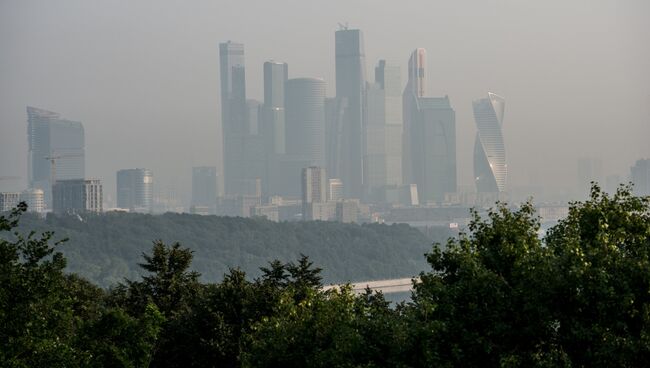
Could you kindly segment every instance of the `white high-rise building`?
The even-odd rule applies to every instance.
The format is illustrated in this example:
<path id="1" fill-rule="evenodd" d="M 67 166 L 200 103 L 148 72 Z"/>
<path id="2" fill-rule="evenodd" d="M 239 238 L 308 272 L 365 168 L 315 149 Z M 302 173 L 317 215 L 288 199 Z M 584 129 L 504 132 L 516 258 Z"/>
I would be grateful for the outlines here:
<path id="1" fill-rule="evenodd" d="M 327 179 L 326 170 L 320 167 L 312 166 L 302 169 L 302 195 L 303 217 L 304 220 L 310 220 L 323 219 L 321 215 L 314 215 L 314 213 L 320 213 L 321 209 L 317 206 L 327 202 Z"/>

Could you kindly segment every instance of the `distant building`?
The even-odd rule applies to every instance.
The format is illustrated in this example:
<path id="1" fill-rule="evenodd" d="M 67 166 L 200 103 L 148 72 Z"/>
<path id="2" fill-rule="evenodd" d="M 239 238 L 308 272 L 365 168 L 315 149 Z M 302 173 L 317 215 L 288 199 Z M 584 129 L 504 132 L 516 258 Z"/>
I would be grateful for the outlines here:
<path id="1" fill-rule="evenodd" d="M 264 217 L 270 221 L 278 222 L 280 218 L 279 215 L 279 207 L 276 205 L 261 205 L 259 206 L 255 206 L 251 208 L 251 216 Z"/>
<path id="2" fill-rule="evenodd" d="M 96 179 L 72 179 L 57 181 L 53 187 L 53 212 L 57 214 L 68 213 L 93 212 L 98 213 L 102 212 L 103 208 L 102 200 L 103 202 L 102 186 L 100 180 Z"/>
<path id="3" fill-rule="evenodd" d="M 245 169 L 242 178 L 243 183 L 249 183 L 258 179 L 263 186 L 267 186 L 267 153 L 265 149 L 264 137 L 262 136 L 260 126 L 262 122 L 262 106 L 260 102 L 256 100 L 249 99 L 246 103 L 247 109 L 246 117 L 248 126 L 248 131 L 243 140 L 243 164 Z M 248 194 L 250 193 L 240 191 L 240 194 Z M 240 190 L 243 188 L 240 186 Z"/>
<path id="4" fill-rule="evenodd" d="M 402 184 L 402 104 L 400 67 L 387 64 L 385 60 L 380 60 L 378 65 L 375 69 L 375 83 L 368 83 L 366 94 L 366 109 L 364 129 L 364 146 L 363 169 L 365 198 L 374 202 L 385 201 L 379 197 L 382 187 Z"/>
<path id="5" fill-rule="evenodd" d="M 286 87 L 286 154 L 292 156 L 307 159 L 311 165 L 315 165 L 321 167 L 325 167 L 325 112 L 324 108 L 325 98 L 325 83 L 322 79 L 314 78 L 296 78 L 287 80 Z"/>
<path id="6" fill-rule="evenodd" d="M 440 204 L 444 202 L 446 194 L 456 192 L 457 183 L 456 162 L 456 141 L 455 112 L 450 105 L 449 98 L 446 96 L 441 98 L 437 97 L 423 97 L 417 99 L 416 109 L 411 116 L 411 153 L 412 183 L 417 185 L 419 201 L 423 203 L 431 202 Z"/>
<path id="7" fill-rule="evenodd" d="M 52 174 L 56 176 L 52 180 L 80 179 L 85 177 L 85 153 L 84 130 L 82 123 L 61 119 L 59 113 L 27 106 L 28 124 L 28 144 L 29 154 L 28 163 L 29 187 L 43 190 L 47 207 L 51 207 Z M 53 171 L 52 162 L 55 166 Z"/>
<path id="8" fill-rule="evenodd" d="M 217 213 L 222 216 L 245 217 L 250 217 L 253 213 L 253 208 L 261 205 L 261 200 L 259 196 L 242 195 L 220 198 Z"/>
<path id="9" fill-rule="evenodd" d="M 126 169 L 117 171 L 117 207 L 127 209 L 133 212 L 151 213 L 153 210 L 154 185 L 153 173 L 151 170 L 143 168 L 138 168 L 134 169 Z"/>
<path id="10" fill-rule="evenodd" d="M 321 218 L 313 218 L 312 204 L 316 203 L 324 203 L 328 200 L 326 196 L 327 190 L 327 184 L 326 170 L 323 168 L 312 166 L 302 170 L 302 192 L 303 214 L 303 219 L 308 220 L 323 219 Z"/>
<path id="11" fill-rule="evenodd" d="M 345 151 L 343 146 L 343 127 L 345 123 L 345 112 L 347 108 L 347 98 L 342 97 L 340 98 L 326 98 L 325 103 L 325 130 L 326 152 L 326 169 L 330 176 L 339 177 L 342 169 L 343 165 Z"/>
<path id="12" fill-rule="evenodd" d="M 631 169 L 631 180 L 634 185 L 633 190 L 634 194 L 638 196 L 650 196 L 650 159 L 639 159 Z"/>
<path id="13" fill-rule="evenodd" d="M 285 154 L 285 85 L 288 79 L 288 65 L 285 63 L 279 63 L 271 61 L 264 62 L 264 102 L 263 109 L 262 130 L 266 138 L 267 152 L 271 152 L 277 154 Z"/>
<path id="14" fill-rule="evenodd" d="M 44 198 L 44 191 L 40 189 L 31 188 L 24 190 L 21 194 L 20 200 L 26 203 L 28 207 L 28 212 L 35 212 L 40 214 L 44 213 L 46 208 Z"/>
<path id="15" fill-rule="evenodd" d="M 328 180 L 328 201 L 336 201 L 340 200 L 344 198 L 344 195 L 343 184 L 341 180 L 337 178 L 333 178 Z"/>
<path id="16" fill-rule="evenodd" d="M 359 29 L 350 29 L 346 27 L 335 32 L 335 51 L 336 97 L 342 102 L 344 98 L 346 103 L 341 130 L 340 154 L 338 171 L 334 175 L 341 178 L 345 185 L 345 195 L 349 198 L 360 198 L 363 190 L 363 147 L 362 130 L 364 118 L 364 111 L 363 107 L 366 83 L 365 56 L 363 34 Z"/>
<path id="17" fill-rule="evenodd" d="M 247 110 L 245 84 L 244 44 L 228 41 L 219 45 L 220 57 L 221 108 L 221 119 L 223 134 L 223 171 L 226 194 L 239 194 L 242 181 L 246 178 L 245 154 L 246 140 L 250 127 L 247 120 Z"/>
<path id="18" fill-rule="evenodd" d="M 597 158 L 584 157 L 578 159 L 577 163 L 576 178 L 577 182 L 578 194 L 581 197 L 586 197 L 589 193 L 591 186 L 591 182 L 597 182 L 600 186 L 604 185 L 603 181 L 602 164 L 602 160 Z"/>
<path id="19" fill-rule="evenodd" d="M 337 202 L 336 203 L 336 221 L 341 222 L 347 223 L 358 222 L 359 212 L 359 202 L 354 200 L 342 200 Z"/>
<path id="20" fill-rule="evenodd" d="M 385 187 L 383 196 L 385 199 L 386 203 L 394 205 L 403 206 L 417 206 L 420 204 L 419 202 L 417 186 L 416 184 L 408 184 L 410 185 L 389 186 Z"/>
<path id="21" fill-rule="evenodd" d="M 619 185 L 623 183 L 620 176 L 616 174 L 611 174 L 613 175 L 607 175 L 605 179 L 605 189 L 608 193 L 612 194 L 615 193 L 619 186 Z"/>
<path id="22" fill-rule="evenodd" d="M 270 196 L 278 194 L 282 191 L 282 179 L 279 174 L 279 161 L 282 155 L 286 154 L 286 123 L 285 100 L 285 85 L 288 78 L 288 65 L 285 63 L 281 63 L 270 61 L 264 62 L 264 103 L 262 109 L 262 116 L 260 124 L 260 131 L 263 138 L 264 144 L 266 164 L 266 171 L 265 175 L 266 181 L 263 185 L 263 196 L 266 198 Z"/>
<path id="23" fill-rule="evenodd" d="M 216 167 L 201 166 L 201 167 L 192 167 L 192 196 L 190 212 L 204 214 L 216 214 L 216 207 L 218 191 L 217 184 L 217 172 Z"/>
<path id="24" fill-rule="evenodd" d="M 404 184 L 413 184 L 415 181 L 413 177 L 411 148 L 413 147 L 412 141 L 413 137 L 412 131 L 412 127 L 418 111 L 417 102 L 419 98 L 425 97 L 426 91 L 426 50 L 422 48 L 418 48 L 411 53 L 408 63 L 408 78 L 406 86 L 404 90 L 402 100 L 403 116 L 403 133 L 402 138 L 403 142 L 402 165 L 402 175 Z"/>
<path id="25" fill-rule="evenodd" d="M 435 203 L 442 204 L 449 193 L 455 193 L 457 189 L 456 142 L 455 112 L 452 108 L 448 97 L 426 97 L 426 51 L 422 48 L 417 48 L 411 53 L 408 64 L 408 80 L 402 96 L 402 117 L 403 121 L 402 180 L 405 185 L 415 184 L 417 188 L 417 195 L 409 195 L 411 203 Z M 392 198 L 387 202 L 392 202 L 400 191 L 396 191 L 395 187 L 387 189 Z M 408 194 L 412 188 L 406 187 Z"/>
<path id="26" fill-rule="evenodd" d="M 20 192 L 0 192 L 0 212 L 5 212 L 10 211 L 17 206 L 20 202 Z"/>
<path id="27" fill-rule="evenodd" d="M 506 190 L 507 169 L 505 148 L 502 130 L 505 102 L 504 98 L 493 93 L 488 93 L 488 97 L 473 102 L 473 106 L 474 116 L 478 131 L 476 136 L 474 154 L 474 173 L 475 181 L 478 193 L 500 193 Z"/>

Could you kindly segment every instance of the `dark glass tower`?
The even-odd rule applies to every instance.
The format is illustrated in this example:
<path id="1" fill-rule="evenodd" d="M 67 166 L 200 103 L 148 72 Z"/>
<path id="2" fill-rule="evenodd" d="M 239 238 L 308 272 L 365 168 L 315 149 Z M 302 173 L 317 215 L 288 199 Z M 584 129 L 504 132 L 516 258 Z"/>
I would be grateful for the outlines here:
<path id="1" fill-rule="evenodd" d="M 223 163 L 225 194 L 239 194 L 246 177 L 245 156 L 244 148 L 245 139 L 248 133 L 249 125 L 247 119 L 247 109 L 245 87 L 244 44 L 229 41 L 220 45 L 221 106 L 223 141 Z"/>

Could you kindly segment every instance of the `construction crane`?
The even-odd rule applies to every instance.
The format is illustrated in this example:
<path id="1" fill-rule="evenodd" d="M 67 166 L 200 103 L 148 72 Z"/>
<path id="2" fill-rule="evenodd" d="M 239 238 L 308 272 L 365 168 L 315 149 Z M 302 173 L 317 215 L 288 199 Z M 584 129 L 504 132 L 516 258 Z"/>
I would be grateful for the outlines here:
<path id="1" fill-rule="evenodd" d="M 0 176 L 0 180 L 18 180 L 22 178 L 18 176 Z"/>
<path id="2" fill-rule="evenodd" d="M 50 185 L 53 187 L 56 180 L 56 160 L 64 158 L 79 157 L 83 156 L 81 155 L 83 154 L 63 154 L 59 155 L 53 155 L 44 157 L 44 159 L 49 160 L 51 164 L 50 181 Z"/>

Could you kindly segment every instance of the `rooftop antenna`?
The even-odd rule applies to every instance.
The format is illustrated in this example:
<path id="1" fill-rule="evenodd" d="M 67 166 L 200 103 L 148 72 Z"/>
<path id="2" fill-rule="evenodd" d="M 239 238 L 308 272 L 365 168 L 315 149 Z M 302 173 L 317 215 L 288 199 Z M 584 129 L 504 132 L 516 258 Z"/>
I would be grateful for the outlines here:
<path id="1" fill-rule="evenodd" d="M 339 30 L 348 30 L 349 26 L 348 27 L 348 22 L 342 23 L 338 22 Z"/>

